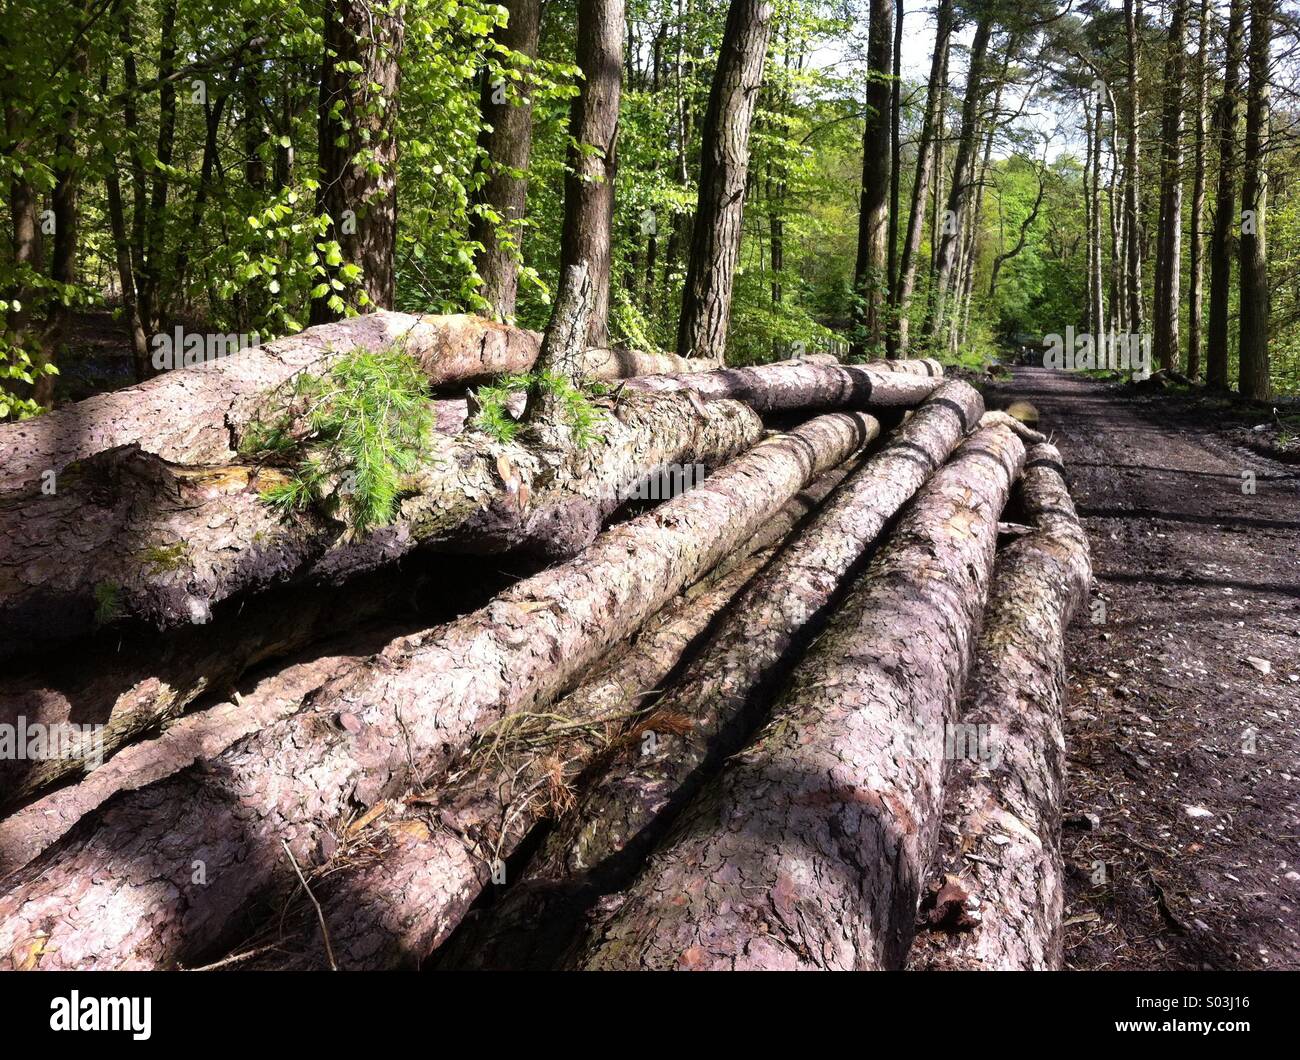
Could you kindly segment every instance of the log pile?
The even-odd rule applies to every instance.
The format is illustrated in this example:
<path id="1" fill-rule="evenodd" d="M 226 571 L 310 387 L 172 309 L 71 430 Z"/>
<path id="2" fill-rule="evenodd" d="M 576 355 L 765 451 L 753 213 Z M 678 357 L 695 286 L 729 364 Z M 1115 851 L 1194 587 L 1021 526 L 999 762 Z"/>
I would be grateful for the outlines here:
<path id="1" fill-rule="evenodd" d="M 1058 967 L 1064 630 L 1090 579 L 1087 551 L 1054 448 L 928 360 L 842 365 L 824 357 L 739 369 L 624 351 L 580 352 L 582 374 L 621 381 L 591 398 L 602 430 L 581 442 L 529 429 L 505 441 L 467 423 L 463 389 L 538 360 L 538 335 L 472 318 L 379 314 L 320 328 L 0 429 L 6 457 L 0 500 L 0 968 L 749 968 Z M 323 505 L 286 513 L 261 495 L 276 470 L 241 455 L 240 433 L 297 373 L 323 371 L 343 352 L 397 344 L 419 364 L 440 431 L 385 525 L 358 533 Z M 628 490 L 662 468 L 701 467 L 703 479 L 649 498 Z M 952 754 L 953 732 L 991 734 L 994 759 Z M 1008 521 L 1022 531 L 1000 548 Z"/>

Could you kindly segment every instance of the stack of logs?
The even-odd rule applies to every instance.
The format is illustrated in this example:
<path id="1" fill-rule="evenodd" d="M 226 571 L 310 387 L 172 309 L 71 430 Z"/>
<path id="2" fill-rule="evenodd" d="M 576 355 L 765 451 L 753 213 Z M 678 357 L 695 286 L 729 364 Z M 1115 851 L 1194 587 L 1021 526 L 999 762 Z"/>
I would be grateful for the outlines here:
<path id="1" fill-rule="evenodd" d="M 1051 968 L 1061 963 L 1062 654 L 1065 629 L 1091 578 L 1087 550 L 1055 448 L 926 359 L 845 366 L 824 357 L 739 369 L 624 351 L 589 350 L 587 373 L 622 381 L 604 398 L 599 438 L 565 450 L 495 440 L 466 422 L 466 386 L 534 363 L 539 336 L 475 318 L 377 314 L 319 328 L 0 429 L 0 731 L 11 735 L 0 761 L 0 969 L 200 968 Z M 319 510 L 284 515 L 259 497 L 278 472 L 240 458 L 240 441 L 263 405 L 298 372 L 322 372 L 341 351 L 402 345 L 428 375 L 441 433 L 390 523 L 359 537 Z M 665 467 L 703 464 L 704 481 L 655 505 L 627 499 Z M 36 732 L 63 733 L 56 753 L 29 753 Z"/>

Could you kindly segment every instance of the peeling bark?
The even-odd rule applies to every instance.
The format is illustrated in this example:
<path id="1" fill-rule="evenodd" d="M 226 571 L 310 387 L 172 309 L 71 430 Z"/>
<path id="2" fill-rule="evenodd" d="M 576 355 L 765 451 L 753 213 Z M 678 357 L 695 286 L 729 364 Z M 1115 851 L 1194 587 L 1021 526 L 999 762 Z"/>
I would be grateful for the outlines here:
<path id="1" fill-rule="evenodd" d="M 760 720 L 773 690 L 822 624 L 867 550 L 889 522 L 978 421 L 984 405 L 977 392 L 963 381 L 944 384 L 836 493 L 739 598 L 671 689 L 658 699 L 643 729 L 655 733 L 651 745 L 634 745 L 595 781 L 546 839 L 523 875 L 458 951 L 476 965 L 543 968 L 581 931 L 581 918 L 599 896 L 624 887 L 673 817 Z"/>
<path id="2" fill-rule="evenodd" d="M 948 936 L 935 931 L 920 936 L 909 966 L 931 969 L 1059 969 L 1062 961 L 1064 871 L 1059 836 L 1065 765 L 1063 709 L 1065 698 L 1064 635 L 1091 579 L 1088 545 L 1060 470 L 1060 453 L 1046 444 L 1030 448 L 1019 490 L 1023 514 L 1033 528 L 1000 553 L 962 720 L 967 734 L 973 726 L 988 726 L 988 761 L 958 758 L 945 802 L 945 818 L 956 823 L 959 836 L 945 838 L 943 863 L 947 872 L 960 877 L 962 890 L 979 899 L 978 921 L 970 932 Z M 941 920 L 944 910 L 936 908 L 933 920 Z"/>
<path id="3" fill-rule="evenodd" d="M 479 737 L 423 794 L 389 805 L 332 860 L 320 868 L 314 891 L 321 904 L 336 962 L 345 970 L 418 965 L 445 937 L 535 824 L 564 807 L 571 784 L 616 746 L 630 713 L 674 672 L 709 625 L 771 556 L 771 550 L 850 470 L 847 465 L 828 472 L 786 504 L 751 540 L 728 556 L 713 573 L 674 599 L 630 641 L 610 654 L 596 673 L 542 714 L 514 714 Z M 327 961 L 315 912 L 302 903 L 290 939 L 277 934 L 275 955 L 262 962 L 271 967 L 321 967 Z"/>
<path id="4" fill-rule="evenodd" d="M 589 968 L 863 969 L 900 967 L 910 943 L 920 877 L 937 837 L 945 722 L 952 719 L 971 655 L 992 568 L 999 513 L 1023 461 L 1024 447 L 1011 431 L 997 425 L 974 434 L 920 492 L 883 548 L 800 665 L 757 741 L 734 758 L 691 806 L 612 916 L 579 947 L 576 963 Z"/>
<path id="5" fill-rule="evenodd" d="M 602 426 L 603 438 L 585 449 L 533 450 L 518 444 L 498 444 L 480 435 L 435 436 L 434 453 L 409 481 L 410 494 L 400 502 L 393 522 L 360 537 L 316 509 L 285 515 L 260 499 L 260 493 L 283 477 L 277 470 L 238 463 L 187 469 L 129 447 L 97 455 L 64 470 L 59 491 L 51 497 L 36 489 L 0 497 L 0 636 L 10 651 L 80 635 L 123 617 L 138 617 L 161 627 L 207 622 L 213 605 L 238 593 L 302 578 L 330 582 L 390 563 L 421 545 L 487 553 L 529 548 L 549 556 L 571 555 L 587 545 L 641 477 L 665 465 L 700 461 L 711 466 L 742 451 L 762 435 L 756 414 L 736 402 L 701 404 L 688 394 L 644 396 L 623 394 Z"/>
<path id="6" fill-rule="evenodd" d="M 375 350 L 400 345 L 416 358 L 435 389 L 506 372 L 528 371 L 538 357 L 541 335 L 469 315 L 420 316 L 391 312 L 378 312 L 335 323 L 308 328 L 299 334 L 243 350 L 197 366 L 169 371 L 136 386 L 95 396 L 29 420 L 0 425 L 0 493 L 40 484 L 43 472 L 57 472 L 74 461 L 123 445 L 138 444 L 144 451 L 178 463 L 217 463 L 235 459 L 240 433 L 275 388 L 300 371 L 324 372 L 334 357 L 358 347 Z M 587 351 L 585 372 L 601 380 L 654 372 L 682 372 L 717 367 L 713 362 L 697 363 L 673 356 L 604 348 Z"/>
<path id="7" fill-rule="evenodd" d="M 164 967 L 200 958 L 229 939 L 233 918 L 251 902 L 293 883 L 284 843 L 300 864 L 312 865 L 333 852 L 339 822 L 445 767 L 451 754 L 508 712 L 532 710 L 556 697 L 613 644 L 632 633 L 678 593 L 754 533 L 806 484 L 852 455 L 874 433 L 874 421 L 858 413 L 815 418 L 790 433 L 766 440 L 687 493 L 605 534 L 580 555 L 518 584 L 479 611 L 444 627 L 401 639 L 311 694 L 297 713 L 242 740 L 217 757 L 157 783 L 116 796 L 36 860 L 12 876 L 0 904 L 0 965 L 84 969 Z"/>

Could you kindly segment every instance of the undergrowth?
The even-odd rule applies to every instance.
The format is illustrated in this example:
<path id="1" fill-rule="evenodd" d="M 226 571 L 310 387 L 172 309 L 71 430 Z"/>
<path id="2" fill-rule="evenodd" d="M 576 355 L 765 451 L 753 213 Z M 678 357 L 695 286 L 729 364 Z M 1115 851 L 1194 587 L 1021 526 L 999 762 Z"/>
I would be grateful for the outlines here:
<path id="1" fill-rule="evenodd" d="M 253 422 L 240 448 L 242 454 L 290 468 L 287 480 L 261 493 L 264 500 L 289 512 L 317 504 L 341 512 L 349 526 L 358 534 L 392 521 L 402 489 L 403 476 L 413 472 L 429 454 L 435 419 L 424 374 L 410 356 L 395 347 L 376 352 L 358 348 L 338 359 L 324 376 L 300 374 L 292 380 L 286 402 L 269 418 Z"/>

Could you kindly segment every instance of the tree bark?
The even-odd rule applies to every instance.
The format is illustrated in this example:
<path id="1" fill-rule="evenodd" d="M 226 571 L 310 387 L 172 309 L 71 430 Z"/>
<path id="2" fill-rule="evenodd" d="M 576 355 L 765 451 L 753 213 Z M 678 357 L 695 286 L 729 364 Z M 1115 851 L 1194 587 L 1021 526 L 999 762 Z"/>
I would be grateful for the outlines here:
<path id="1" fill-rule="evenodd" d="M 682 356 L 697 356 L 722 359 L 725 353 L 734 280 L 742 233 L 743 210 L 750 154 L 750 129 L 761 83 L 774 10 L 769 0 L 731 0 L 703 126 L 698 201 L 678 329 L 677 353 Z"/>
<path id="2" fill-rule="evenodd" d="M 961 878 L 961 889 L 979 899 L 978 910 L 935 904 L 928 918 L 937 928 L 948 927 L 963 914 L 978 921 L 970 932 L 958 934 L 921 933 L 908 965 L 925 969 L 1056 970 L 1062 963 L 1064 869 L 1059 837 L 1066 754 L 1063 709 L 1066 697 L 1065 632 L 1091 581 L 1088 544 L 1061 473 L 1060 453 L 1048 444 L 1030 448 L 1019 488 L 1020 507 L 1031 530 L 1000 552 L 960 724 L 945 802 L 945 820 L 956 823 L 958 834 L 943 837 L 943 863 L 948 873 Z"/>
<path id="3" fill-rule="evenodd" d="M 1189 250 L 1190 278 L 1188 298 L 1188 339 L 1187 376 L 1198 381 L 1202 373 L 1203 317 L 1204 212 L 1206 193 L 1206 105 L 1208 82 L 1208 55 L 1210 8 L 1210 0 L 1201 0 L 1199 15 L 1198 45 L 1195 71 L 1196 87 L 1194 135 L 1194 166 Z"/>
<path id="4" fill-rule="evenodd" d="M 1124 0 L 1128 70 L 1128 90 L 1126 94 L 1128 135 L 1125 150 L 1125 208 L 1128 243 L 1126 250 L 1128 314 L 1130 333 L 1137 336 L 1145 332 L 1141 275 L 1142 253 L 1142 230 L 1138 196 L 1140 182 L 1140 69 L 1139 28 L 1142 20 L 1141 0 Z"/>
<path id="5" fill-rule="evenodd" d="M 397 212 L 397 132 L 399 61 L 405 38 L 405 5 L 385 6 L 366 0 L 328 0 L 324 13 L 324 56 L 322 65 L 319 124 L 320 209 L 331 219 L 326 237 L 338 243 L 343 261 L 338 265 L 324 264 L 325 293 L 312 299 L 310 323 L 319 324 L 343 318 L 345 305 L 362 312 L 394 307 Z M 358 289 L 350 293 L 340 276 L 342 267 L 349 263 L 362 269 Z"/>
<path id="6" fill-rule="evenodd" d="M 1206 382 L 1209 387 L 1226 390 L 1229 384 L 1229 309 L 1234 233 L 1239 227 L 1236 209 L 1236 135 L 1246 0 L 1230 0 L 1226 37 L 1222 92 L 1216 107 L 1214 130 L 1218 143 L 1218 170 L 1214 219 L 1209 256 L 1210 274 L 1206 359 Z"/>
<path id="7" fill-rule="evenodd" d="M 1181 281 L 1183 97 L 1185 90 L 1187 0 L 1172 0 L 1164 76 L 1164 101 L 1161 142 L 1159 247 L 1156 266 L 1154 304 L 1153 356 L 1165 370 L 1177 369 L 1180 357 L 1179 325 Z"/>
<path id="8" fill-rule="evenodd" d="M 602 437 L 589 446 L 550 450 L 496 442 L 473 433 L 452 438 L 437 435 L 419 470 L 409 476 L 392 522 L 360 536 L 316 508 L 287 514 L 261 500 L 261 492 L 286 478 L 280 471 L 247 463 L 190 467 L 174 465 L 130 447 L 102 453 L 63 471 L 59 493 L 49 497 L 37 489 L 0 498 L 0 515 L 11 529 L 0 541 L 0 630 L 9 651 L 24 643 L 30 649 L 84 634 L 123 618 L 140 618 L 160 628 L 209 621 L 212 606 L 239 593 L 293 581 L 333 582 L 390 563 L 421 546 L 492 554 L 519 549 L 558 558 L 584 548 L 644 476 L 664 466 L 698 462 L 711 466 L 752 445 L 763 433 L 759 417 L 736 401 L 702 403 L 690 393 L 623 396 L 602 423 Z"/>
<path id="9" fill-rule="evenodd" d="M 884 352 L 886 321 L 885 308 L 889 286 L 889 209 L 891 186 L 891 108 L 893 88 L 889 75 L 892 62 L 894 0 L 871 0 L 867 55 L 867 114 L 864 126 L 862 176 L 857 253 L 854 282 L 854 339 L 851 350 L 856 357 Z"/>
<path id="10" fill-rule="evenodd" d="M 977 146 L 979 110 L 985 89 L 984 70 L 993 21 L 992 11 L 981 13 L 971 47 L 966 93 L 964 100 L 951 186 L 948 193 L 946 210 L 941 227 L 928 325 L 931 346 L 936 350 L 941 349 L 946 338 L 949 321 L 948 301 L 961 238 L 964 234 L 963 222 L 965 207 L 974 179 L 975 154 Z"/>
<path id="11" fill-rule="evenodd" d="M 1248 75 L 1245 136 L 1243 153 L 1242 218 L 1240 241 L 1240 333 L 1238 390 L 1242 397 L 1258 401 L 1267 401 L 1271 394 L 1268 345 L 1270 296 L 1268 283 L 1266 240 L 1267 160 L 1269 149 L 1270 46 L 1273 14 L 1272 0 L 1250 0 L 1250 34 L 1247 58 Z"/>
<path id="12" fill-rule="evenodd" d="M 1023 445 L 1011 431 L 997 425 L 977 432 L 924 487 L 817 643 L 797 667 L 767 726 L 692 803 L 613 915 L 578 946 L 575 963 L 587 968 L 871 969 L 901 967 L 912 938 L 919 880 L 938 835 L 945 724 L 952 720 L 973 649 L 993 564 L 999 513 L 1024 459 Z"/>
<path id="13" fill-rule="evenodd" d="M 379 655 L 315 691 L 296 714 L 238 742 L 217 758 L 160 783 L 116 797 L 10 880 L 0 910 L 0 961 L 46 968 L 166 967 L 200 958 L 228 939 L 233 918 L 251 900 L 273 893 L 296 879 L 282 842 L 302 865 L 329 855 L 339 814 L 395 796 L 447 764 L 451 753 L 508 712 L 535 710 L 757 530 L 805 485 L 852 455 L 872 433 L 873 421 L 862 415 L 824 416 L 762 443 L 692 490 L 611 531 L 580 555 L 514 586 L 481 610 L 445 627 L 398 640 Z"/>
<path id="14" fill-rule="evenodd" d="M 709 776 L 759 722 L 773 690 L 817 633 L 860 566 L 862 557 L 892 519 L 979 420 L 984 406 L 976 390 L 956 381 L 941 388 L 853 474 L 746 589 L 713 630 L 671 689 L 652 702 L 651 714 L 639 722 L 632 745 L 579 798 L 576 806 L 563 816 L 531 860 L 524 875 L 491 910 L 483 927 L 471 931 L 458 950 L 474 966 L 546 968 L 581 931 L 582 921 L 599 898 L 627 886 L 648 851 Z"/>
<path id="15" fill-rule="evenodd" d="M 467 315 L 419 316 L 383 311 L 313 328 L 192 367 L 167 372 L 143 384 L 95 396 L 28 421 L 0 425 L 5 461 L 0 471 L 0 494 L 38 484 L 43 471 L 59 472 L 70 463 L 119 446 L 137 444 L 145 451 L 176 463 L 217 463 L 236 459 L 239 441 L 251 418 L 272 399 L 274 390 L 299 371 L 325 372 L 337 356 L 356 348 L 378 351 L 398 345 L 418 360 L 433 389 L 445 388 L 502 373 L 526 372 L 537 362 L 541 335 Z M 607 381 L 648 372 L 680 372 L 715 369 L 717 363 L 621 349 L 591 349 L 584 356 L 583 373 Z"/>
<path id="16" fill-rule="evenodd" d="M 514 315 L 518 288 L 518 271 L 523 239 L 523 222 L 527 208 L 528 172 L 532 141 L 532 74 L 526 67 L 520 79 L 493 79 L 486 69 L 482 76 L 480 107 L 484 125 L 478 143 L 484 158 L 485 181 L 475 194 L 469 237 L 482 248 L 475 252 L 475 268 L 482 280 L 481 294 L 495 318 L 508 322 Z M 494 32 L 494 42 L 531 60 L 537 57 L 542 0 L 507 0 L 508 22 Z M 498 219 L 485 215 L 490 210 Z"/>
<path id="17" fill-rule="evenodd" d="M 570 142 L 565 181 L 564 216 L 561 240 L 561 277 L 577 266 L 585 265 L 591 278 L 592 294 L 588 330 L 588 344 L 601 347 L 608 342 L 612 228 L 616 167 L 616 155 L 622 70 L 622 40 L 625 21 L 624 0 L 578 0 L 577 61 L 584 78 L 573 104 L 570 117 Z"/>
<path id="18" fill-rule="evenodd" d="M 442 942 L 489 880 L 506 872 L 505 861 L 538 821 L 561 810 L 582 773 L 622 746 L 629 718 L 637 716 L 640 704 L 668 679 L 716 617 L 771 556 L 771 552 L 809 510 L 832 490 L 850 469 L 845 465 L 821 476 L 708 576 L 672 601 L 580 687 L 540 714 L 511 716 L 473 742 L 424 793 L 392 805 L 352 838 L 363 848 L 377 850 L 374 858 L 362 862 L 348 848 L 318 871 L 323 883 L 317 889 L 334 955 L 341 967 L 352 969 L 417 965 Z M 305 907 L 294 933 L 303 943 L 299 953 L 279 939 L 273 966 L 321 966 L 326 955 L 318 941 L 318 920 Z"/>
<path id="19" fill-rule="evenodd" d="M 932 169 L 938 167 L 938 149 L 935 143 L 937 130 L 942 120 L 940 109 L 943 101 L 945 75 L 953 23 L 952 0 L 939 0 L 936 16 L 936 32 L 925 111 L 918 142 L 916 168 L 909 211 L 906 235 L 901 254 L 896 302 L 898 317 L 898 356 L 908 356 L 910 323 L 909 308 L 914 288 L 926 210 L 926 198 Z"/>

